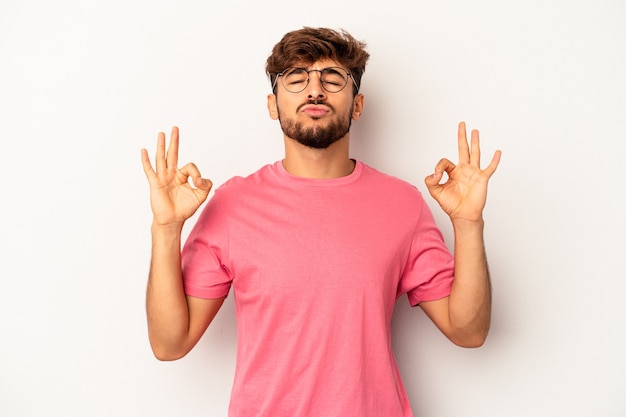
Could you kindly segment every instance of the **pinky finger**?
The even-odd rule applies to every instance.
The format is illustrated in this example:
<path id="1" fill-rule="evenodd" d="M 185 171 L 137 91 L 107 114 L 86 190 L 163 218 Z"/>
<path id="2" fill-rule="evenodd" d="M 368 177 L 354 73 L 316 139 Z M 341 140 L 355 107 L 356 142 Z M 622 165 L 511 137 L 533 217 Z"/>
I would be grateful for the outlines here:
<path id="1" fill-rule="evenodd" d="M 155 175 L 155 172 L 153 168 L 149 158 L 148 152 L 145 148 L 141 148 L 141 159 L 144 172 L 147 177 L 150 178 Z"/>
<path id="2" fill-rule="evenodd" d="M 485 174 L 486 174 L 490 177 L 496 170 L 500 162 L 502 153 L 499 149 L 494 154 L 489 165 L 484 169 Z"/>

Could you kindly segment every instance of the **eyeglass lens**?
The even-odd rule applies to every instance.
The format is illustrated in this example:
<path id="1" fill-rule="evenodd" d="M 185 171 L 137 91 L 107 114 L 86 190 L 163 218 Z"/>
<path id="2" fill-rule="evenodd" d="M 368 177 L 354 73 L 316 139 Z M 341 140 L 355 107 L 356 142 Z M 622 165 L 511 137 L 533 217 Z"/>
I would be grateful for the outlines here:
<path id="1" fill-rule="evenodd" d="M 282 81 L 284 86 L 288 91 L 296 93 L 302 91 L 307 87 L 310 77 L 309 72 L 319 72 L 321 85 L 327 92 L 339 92 L 345 87 L 349 80 L 348 78 L 348 74 L 343 68 L 337 67 L 332 67 L 319 70 L 308 70 L 304 68 L 294 68 L 286 70 L 282 75 L 283 79 Z"/>

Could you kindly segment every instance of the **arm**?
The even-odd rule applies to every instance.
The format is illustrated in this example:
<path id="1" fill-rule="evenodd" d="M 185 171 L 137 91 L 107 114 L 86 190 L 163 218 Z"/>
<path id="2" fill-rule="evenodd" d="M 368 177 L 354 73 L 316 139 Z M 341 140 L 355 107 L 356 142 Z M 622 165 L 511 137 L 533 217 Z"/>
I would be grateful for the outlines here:
<path id="1" fill-rule="evenodd" d="M 181 233 L 184 222 L 191 217 L 206 199 L 212 186 L 210 181 L 202 178 L 195 164 L 188 164 L 179 170 L 177 166 L 178 162 L 178 129 L 173 127 L 169 149 L 165 150 L 165 135 L 160 132 L 157 140 L 156 170 L 152 167 L 146 149 L 141 150 L 143 168 L 150 186 L 150 200 L 153 213 L 152 234 L 152 256 L 146 296 L 146 303 L 149 337 L 152 349 L 157 358 L 163 360 L 177 359 L 187 354 L 200 338 L 220 308 L 224 298 L 207 300 L 185 296 L 182 279 L 180 253 L 181 247 Z M 191 176 L 194 188 L 187 182 Z"/>
<path id="2" fill-rule="evenodd" d="M 483 236 L 484 223 L 482 213 L 486 200 L 488 180 L 498 167 L 501 155 L 500 150 L 495 153 L 488 167 L 480 170 L 480 152 L 478 131 L 474 130 L 471 135 L 471 149 L 468 145 L 464 123 L 460 123 L 458 133 L 459 163 L 456 165 L 444 158 L 436 166 L 434 174 L 426 178 L 425 182 L 432 196 L 449 216 L 453 225 L 454 237 L 455 278 L 452 285 L 450 296 L 439 300 L 420 303 L 424 311 L 444 334 L 457 345 L 468 347 L 477 347 L 483 344 L 488 334 L 491 318 L 491 287 Z M 440 184 L 444 171 L 448 176 L 446 183 Z"/>

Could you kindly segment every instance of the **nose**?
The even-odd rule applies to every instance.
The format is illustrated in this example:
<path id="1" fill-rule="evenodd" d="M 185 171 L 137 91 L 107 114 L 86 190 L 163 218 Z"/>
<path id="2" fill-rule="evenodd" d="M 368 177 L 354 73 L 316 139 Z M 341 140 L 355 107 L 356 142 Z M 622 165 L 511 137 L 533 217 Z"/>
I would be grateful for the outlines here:
<path id="1" fill-rule="evenodd" d="M 308 93 L 308 97 L 316 99 L 325 97 L 325 91 L 322 86 L 321 79 L 321 71 L 317 70 L 309 70 L 309 82 L 307 87 Z M 317 75 L 313 75 L 314 72 Z"/>

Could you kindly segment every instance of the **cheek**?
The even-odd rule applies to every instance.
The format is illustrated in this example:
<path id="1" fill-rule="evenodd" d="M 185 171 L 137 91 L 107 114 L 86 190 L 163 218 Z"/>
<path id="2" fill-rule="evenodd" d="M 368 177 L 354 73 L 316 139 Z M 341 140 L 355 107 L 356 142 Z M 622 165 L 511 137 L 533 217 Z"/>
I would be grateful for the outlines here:
<path id="1" fill-rule="evenodd" d="M 280 116 L 284 116 L 290 113 L 295 113 L 295 109 L 297 109 L 297 105 L 294 100 L 286 97 L 277 97 L 276 106 L 278 112 Z"/>
<path id="2" fill-rule="evenodd" d="M 355 113 L 356 109 L 354 100 L 350 100 L 346 110 L 346 113 L 351 117 L 353 117 Z"/>

